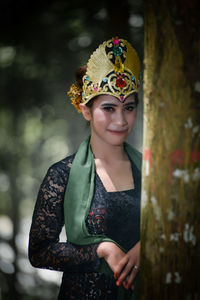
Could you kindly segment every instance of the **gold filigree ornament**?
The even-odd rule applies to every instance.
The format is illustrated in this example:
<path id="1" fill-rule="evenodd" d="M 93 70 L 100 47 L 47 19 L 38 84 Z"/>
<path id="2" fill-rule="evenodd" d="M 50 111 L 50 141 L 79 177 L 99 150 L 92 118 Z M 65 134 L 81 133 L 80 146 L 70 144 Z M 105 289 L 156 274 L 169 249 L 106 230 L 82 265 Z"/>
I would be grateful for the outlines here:
<path id="1" fill-rule="evenodd" d="M 72 84 L 68 93 L 67 93 L 70 98 L 72 102 L 72 106 L 73 104 L 79 113 L 81 112 L 79 105 L 82 101 L 82 89 L 76 84 Z"/>
<path id="2" fill-rule="evenodd" d="M 139 79 L 140 67 L 140 63 L 139 58 L 136 51 L 129 42 L 123 39 L 113 38 L 110 40 L 106 41 L 100 45 L 97 49 L 91 56 L 88 62 L 86 75 L 83 78 L 83 85 L 82 102 L 86 103 L 94 97 L 102 94 L 115 96 L 119 101 L 124 102 L 129 95 L 135 92 L 138 93 L 140 84 Z"/>

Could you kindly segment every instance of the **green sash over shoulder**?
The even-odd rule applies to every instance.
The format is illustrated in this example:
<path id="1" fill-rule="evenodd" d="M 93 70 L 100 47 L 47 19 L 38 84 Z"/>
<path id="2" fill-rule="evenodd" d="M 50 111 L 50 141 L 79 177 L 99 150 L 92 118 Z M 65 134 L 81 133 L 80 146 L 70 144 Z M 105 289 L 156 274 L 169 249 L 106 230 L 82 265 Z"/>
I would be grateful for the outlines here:
<path id="1" fill-rule="evenodd" d="M 118 245 L 121 249 L 125 250 L 114 241 L 110 239 L 103 235 L 93 235 L 89 234 L 85 221 L 89 212 L 94 192 L 94 186 L 95 170 L 94 157 L 91 149 L 90 142 L 90 135 L 86 140 L 82 142 L 76 154 L 72 164 L 69 177 L 64 199 L 64 212 L 65 224 L 67 236 L 67 240 L 72 243 L 79 245 L 85 245 L 95 243 L 99 243 L 105 241 L 109 241 L 113 242 Z M 139 170 L 141 170 L 142 158 L 141 153 L 131 147 L 129 144 L 125 143 L 124 146 L 126 151 L 131 159 L 135 164 Z M 117 299 L 137 299 L 124 296 L 124 292 L 128 293 L 122 286 L 118 293 L 122 295 Z M 110 273 L 109 267 L 106 265 L 104 259 L 101 268 L 106 273 Z"/>

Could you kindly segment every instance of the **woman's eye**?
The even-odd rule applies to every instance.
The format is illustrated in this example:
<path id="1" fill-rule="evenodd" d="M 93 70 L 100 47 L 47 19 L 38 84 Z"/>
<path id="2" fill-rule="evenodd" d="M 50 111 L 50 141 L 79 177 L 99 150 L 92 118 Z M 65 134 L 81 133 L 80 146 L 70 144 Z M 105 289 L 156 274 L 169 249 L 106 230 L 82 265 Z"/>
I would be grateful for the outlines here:
<path id="1" fill-rule="evenodd" d="M 135 106 L 127 106 L 125 109 L 129 111 L 133 111 L 135 108 Z"/>
<path id="2" fill-rule="evenodd" d="M 105 108 L 104 106 L 104 110 L 110 112 L 114 110 L 113 107 L 106 106 Z"/>

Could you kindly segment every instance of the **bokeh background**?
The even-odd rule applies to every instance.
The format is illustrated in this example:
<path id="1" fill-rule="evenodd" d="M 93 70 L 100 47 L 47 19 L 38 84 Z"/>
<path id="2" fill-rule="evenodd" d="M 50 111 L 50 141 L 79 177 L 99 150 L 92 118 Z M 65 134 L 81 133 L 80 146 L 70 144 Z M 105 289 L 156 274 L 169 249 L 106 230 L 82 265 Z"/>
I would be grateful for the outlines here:
<path id="1" fill-rule="evenodd" d="M 56 299 L 62 274 L 58 272 L 36 269 L 31 266 L 27 258 L 28 238 L 33 210 L 40 184 L 49 166 L 53 163 L 74 152 L 80 143 L 88 134 L 88 126 L 74 108 L 65 94 L 74 80 L 74 74 L 78 66 L 86 63 L 91 53 L 101 42 L 114 36 L 126 38 L 132 43 L 138 52 L 142 64 L 143 61 L 143 33 L 144 24 L 142 0 L 124 0 L 119 3 L 115 1 L 83 1 L 79 0 L 73 1 L 62 0 L 24 1 L 1 0 L 0 5 L 0 23 L 1 27 L 0 44 L 0 300 L 23 299 Z M 142 147 L 142 119 L 143 115 L 142 94 L 141 90 L 138 112 L 138 120 L 128 141 L 141 151 Z M 61 239 L 65 239 L 64 233 Z"/>

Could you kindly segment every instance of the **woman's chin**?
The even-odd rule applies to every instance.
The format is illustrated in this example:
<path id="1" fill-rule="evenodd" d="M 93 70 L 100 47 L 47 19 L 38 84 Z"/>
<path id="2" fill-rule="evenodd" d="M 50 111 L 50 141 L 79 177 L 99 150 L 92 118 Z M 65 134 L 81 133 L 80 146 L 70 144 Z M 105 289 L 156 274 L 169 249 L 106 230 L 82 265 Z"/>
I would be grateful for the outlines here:
<path id="1" fill-rule="evenodd" d="M 114 133 L 109 132 L 108 138 L 107 139 L 110 144 L 118 146 L 122 145 L 125 141 L 128 136 L 127 131 L 126 134 L 122 134 Z"/>

